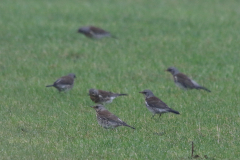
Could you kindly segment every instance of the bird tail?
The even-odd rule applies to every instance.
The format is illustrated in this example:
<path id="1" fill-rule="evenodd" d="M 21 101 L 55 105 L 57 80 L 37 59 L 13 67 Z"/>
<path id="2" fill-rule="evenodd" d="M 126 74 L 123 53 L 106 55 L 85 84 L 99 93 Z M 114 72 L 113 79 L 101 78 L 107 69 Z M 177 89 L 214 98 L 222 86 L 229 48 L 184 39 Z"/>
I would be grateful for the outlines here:
<path id="1" fill-rule="evenodd" d="M 54 85 L 48 85 L 45 87 L 52 87 Z"/>
<path id="2" fill-rule="evenodd" d="M 129 94 L 115 94 L 118 96 L 127 96 Z"/>
<path id="3" fill-rule="evenodd" d="M 210 90 L 202 86 L 199 86 L 195 89 L 202 89 L 206 91 L 211 92 Z"/>
<path id="4" fill-rule="evenodd" d="M 111 34 L 111 38 L 118 39 L 116 36 L 112 35 Z"/>
<path id="5" fill-rule="evenodd" d="M 177 114 L 181 114 L 179 112 L 172 109 L 168 111 L 173 113 Z"/>
<path id="6" fill-rule="evenodd" d="M 129 128 L 135 129 L 135 128 L 127 124 L 124 124 L 124 126 L 131 127 Z"/>

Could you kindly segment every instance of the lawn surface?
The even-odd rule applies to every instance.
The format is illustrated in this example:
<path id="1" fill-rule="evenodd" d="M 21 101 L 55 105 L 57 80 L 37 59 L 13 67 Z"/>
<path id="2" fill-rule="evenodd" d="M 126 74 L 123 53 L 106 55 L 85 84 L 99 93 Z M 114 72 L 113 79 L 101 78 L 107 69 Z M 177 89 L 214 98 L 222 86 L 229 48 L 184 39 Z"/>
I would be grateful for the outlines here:
<path id="1" fill-rule="evenodd" d="M 74 0 L 70 1 L 60 0 L 2 0 L 0 6 L 0 96 L 0 159 L 170 159 L 191 159 L 192 140 L 194 144 L 194 154 L 203 159 L 240 159 L 240 105 L 239 101 L 240 69 L 240 36 L 239 32 L 240 24 L 240 2 L 235 0 L 224 1 L 220 0 L 147 0 L 122 1 L 112 0 Z M 89 88 L 95 88 L 120 93 L 128 93 L 129 96 L 116 98 L 111 104 L 106 106 L 110 111 L 136 129 L 125 127 L 109 130 L 100 127 L 97 123 L 94 110 L 90 106 L 94 104 L 87 95 Z M 182 113 L 178 115 L 170 113 L 151 119 L 152 115 L 145 106 L 143 96 L 137 92 L 150 88 L 155 95 L 164 101 L 168 106 Z M 170 66 L 174 66 L 191 77 L 196 81 L 211 90 L 211 93 L 197 90 L 183 91 L 175 86 L 171 74 L 164 71 Z M 107 38 L 100 40 L 92 40 L 76 32 L 78 28 L 87 25 L 94 25 L 109 31 L 119 39 Z M 77 77 L 73 90 L 67 93 L 58 93 L 57 89 L 45 87 L 67 73 L 75 73 Z"/>

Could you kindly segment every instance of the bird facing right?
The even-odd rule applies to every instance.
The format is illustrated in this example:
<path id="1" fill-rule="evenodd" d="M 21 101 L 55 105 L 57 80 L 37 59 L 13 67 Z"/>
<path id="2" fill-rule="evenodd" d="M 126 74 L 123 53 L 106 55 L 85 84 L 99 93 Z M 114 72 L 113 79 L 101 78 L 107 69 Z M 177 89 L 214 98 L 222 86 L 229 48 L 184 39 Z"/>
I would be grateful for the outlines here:
<path id="1" fill-rule="evenodd" d="M 129 127 L 133 129 L 135 129 L 134 127 L 130 126 L 113 114 L 106 109 L 103 105 L 99 104 L 95 105 L 97 106 L 90 106 L 95 109 L 98 123 L 99 125 L 106 129 L 111 129 L 115 128 L 119 126 L 125 126 Z"/>
<path id="2" fill-rule="evenodd" d="M 145 90 L 141 92 L 138 92 L 143 94 L 145 98 L 145 102 L 146 106 L 150 112 L 154 113 L 153 114 L 152 118 L 156 115 L 154 114 L 159 114 L 159 118 L 163 112 L 164 113 L 171 112 L 176 114 L 180 114 L 179 112 L 174 110 L 170 108 L 162 101 L 153 94 L 151 90 L 145 89 L 147 90 Z"/>
<path id="3" fill-rule="evenodd" d="M 191 79 L 187 76 L 185 74 L 181 73 L 174 67 L 169 67 L 166 71 L 170 72 L 173 76 L 175 84 L 180 88 L 185 89 L 198 89 L 196 90 L 202 89 L 206 91 L 211 92 L 210 90 L 198 84 L 198 83 Z"/>
<path id="4" fill-rule="evenodd" d="M 54 88 L 58 89 L 59 92 L 63 91 L 67 91 L 73 88 L 74 84 L 74 78 L 76 78 L 75 74 L 71 73 L 66 76 L 64 76 L 55 81 L 52 85 L 48 85 L 45 87 L 56 87 Z"/>

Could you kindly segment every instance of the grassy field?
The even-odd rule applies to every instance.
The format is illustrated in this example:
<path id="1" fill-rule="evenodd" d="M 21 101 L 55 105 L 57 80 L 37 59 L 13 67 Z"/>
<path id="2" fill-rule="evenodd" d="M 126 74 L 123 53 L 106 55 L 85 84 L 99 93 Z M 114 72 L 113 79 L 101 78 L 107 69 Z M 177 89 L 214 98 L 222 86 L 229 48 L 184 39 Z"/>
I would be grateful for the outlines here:
<path id="1" fill-rule="evenodd" d="M 201 159 L 240 159 L 240 105 L 239 101 L 240 69 L 240 44 L 240 36 L 239 32 L 240 22 L 240 2 L 235 0 L 200 0 L 147 0 L 124 1 L 110 0 L 73 0 L 69 1 L 61 0 L 20 0 L 14 1 L 2 0 L 0 6 L 0 96 L 0 159 L 170 159 L 191 159 L 192 140 L 195 146 L 194 155 L 199 155 Z M 94 110 L 90 106 L 94 104 L 87 95 L 89 88 L 95 88 L 129 94 L 129 96 L 117 98 L 113 103 L 106 106 L 110 111 L 135 128 L 121 127 L 113 130 L 107 130 L 100 127 L 97 123 Z M 170 114 L 165 114 L 160 118 L 151 119 L 151 114 L 145 106 L 143 96 L 137 92 L 146 89 L 150 89 L 170 107 L 180 112 L 180 115 Z M 175 66 L 181 71 L 212 91 L 211 93 L 196 90 L 184 91 L 176 87 L 170 74 L 164 71 L 170 66 Z M 87 25 L 95 25 L 109 31 L 119 39 L 108 38 L 100 40 L 89 39 L 77 33 L 78 27 Z M 67 93 L 59 93 L 55 88 L 46 88 L 45 86 L 51 84 L 58 78 L 69 73 L 75 73 L 77 77 L 73 90 Z"/>

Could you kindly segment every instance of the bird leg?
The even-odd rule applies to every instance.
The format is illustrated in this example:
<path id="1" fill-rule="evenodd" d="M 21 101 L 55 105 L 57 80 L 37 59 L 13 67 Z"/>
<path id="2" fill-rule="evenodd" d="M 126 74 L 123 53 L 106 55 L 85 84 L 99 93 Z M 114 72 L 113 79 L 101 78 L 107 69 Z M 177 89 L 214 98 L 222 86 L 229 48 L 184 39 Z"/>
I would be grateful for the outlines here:
<path id="1" fill-rule="evenodd" d="M 159 114 L 159 119 L 161 116 L 161 114 Z"/>
<path id="2" fill-rule="evenodd" d="M 152 115 L 151 120 L 155 115 L 154 113 L 153 116 Z"/>

